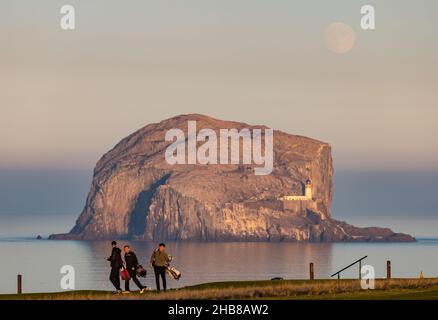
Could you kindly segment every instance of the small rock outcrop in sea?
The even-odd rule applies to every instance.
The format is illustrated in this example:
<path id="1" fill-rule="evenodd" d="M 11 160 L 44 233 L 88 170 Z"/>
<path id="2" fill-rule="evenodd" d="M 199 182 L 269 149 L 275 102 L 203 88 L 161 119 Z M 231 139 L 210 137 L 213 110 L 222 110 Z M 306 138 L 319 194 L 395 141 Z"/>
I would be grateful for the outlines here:
<path id="1" fill-rule="evenodd" d="M 299 241 L 322 242 L 345 241 L 416 241 L 412 236 L 393 232 L 389 229 L 376 227 L 359 228 L 331 218 L 333 168 L 330 145 L 323 142 L 274 130 L 273 139 L 273 172 L 268 175 L 254 175 L 254 164 L 220 164 L 216 165 L 182 164 L 172 165 L 165 161 L 166 148 L 173 142 L 165 140 L 166 131 L 177 127 L 187 134 L 187 121 L 196 121 L 198 131 L 204 128 L 212 129 L 217 132 L 221 129 L 265 129 L 265 126 L 253 126 L 242 123 L 218 120 L 204 115 L 193 114 L 179 116 L 146 126 L 122 140 L 99 160 L 95 168 L 92 184 L 84 208 L 75 225 L 69 233 L 51 235 L 49 239 L 76 239 L 89 240 L 100 239 L 177 240 L 210 241 Z M 304 195 L 307 180 L 311 180 L 312 188 L 310 196 L 292 200 L 281 200 L 290 195 Z"/>

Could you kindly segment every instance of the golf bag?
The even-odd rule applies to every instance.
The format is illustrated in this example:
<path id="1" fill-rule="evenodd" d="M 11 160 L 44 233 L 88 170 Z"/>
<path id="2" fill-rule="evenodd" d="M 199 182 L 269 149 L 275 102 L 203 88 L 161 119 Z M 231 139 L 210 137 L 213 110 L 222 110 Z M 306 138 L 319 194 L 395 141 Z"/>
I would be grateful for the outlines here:
<path id="1" fill-rule="evenodd" d="M 181 276 L 181 272 L 174 267 L 173 266 L 170 266 L 166 267 L 166 270 L 169 275 L 176 280 L 179 280 Z"/>
<path id="2" fill-rule="evenodd" d="M 136 269 L 136 272 L 138 277 L 142 277 L 145 278 L 147 273 L 147 272 L 143 267 L 142 265 L 138 265 Z"/>

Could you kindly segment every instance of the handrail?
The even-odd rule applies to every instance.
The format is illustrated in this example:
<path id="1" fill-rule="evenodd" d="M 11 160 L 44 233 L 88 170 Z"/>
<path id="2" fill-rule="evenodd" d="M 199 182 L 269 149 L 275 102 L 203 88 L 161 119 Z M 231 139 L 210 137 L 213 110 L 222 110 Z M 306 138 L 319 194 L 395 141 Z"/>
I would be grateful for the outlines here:
<path id="1" fill-rule="evenodd" d="M 340 277 L 340 273 L 345 270 L 349 268 L 357 263 L 362 263 L 360 262 L 366 258 L 368 257 L 366 256 L 363 257 L 359 259 L 347 266 L 335 273 L 330 276 L 332 277 L 336 275 L 338 275 L 338 280 Z M 361 271 L 359 269 L 359 276 Z"/>

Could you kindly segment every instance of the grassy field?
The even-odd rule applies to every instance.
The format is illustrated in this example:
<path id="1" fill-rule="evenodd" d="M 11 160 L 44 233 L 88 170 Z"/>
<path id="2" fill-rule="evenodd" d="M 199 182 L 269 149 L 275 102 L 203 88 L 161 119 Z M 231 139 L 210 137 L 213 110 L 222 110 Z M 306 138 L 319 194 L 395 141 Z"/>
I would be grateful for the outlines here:
<path id="1" fill-rule="evenodd" d="M 115 295 L 111 292 L 103 291 L 74 291 L 54 293 L 36 293 L 16 295 L 0 295 L 0 300 L 4 299 L 59 300 L 108 300 L 139 299 L 156 300 L 160 299 L 171 300 L 198 299 L 342 299 L 346 300 L 367 299 L 438 299 L 438 278 L 430 278 L 426 279 L 395 279 L 389 280 L 377 279 L 374 290 L 361 290 L 359 280 L 292 280 L 227 282 L 209 283 L 170 290 L 164 293 L 158 293 L 154 291 L 149 291 L 141 295 L 136 292 L 129 294 Z"/>

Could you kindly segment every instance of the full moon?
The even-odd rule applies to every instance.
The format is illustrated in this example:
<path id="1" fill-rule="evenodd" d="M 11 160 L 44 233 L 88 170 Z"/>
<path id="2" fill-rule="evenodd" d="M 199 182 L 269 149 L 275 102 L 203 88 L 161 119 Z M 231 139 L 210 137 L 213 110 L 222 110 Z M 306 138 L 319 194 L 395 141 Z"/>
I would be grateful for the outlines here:
<path id="1" fill-rule="evenodd" d="M 337 23 L 333 23 L 326 28 L 324 36 L 326 45 L 329 50 L 335 53 L 339 54 L 343 54 L 348 52 L 354 47 L 355 41 L 355 33 L 353 29 L 348 25 L 340 22 L 335 22 Z"/>

